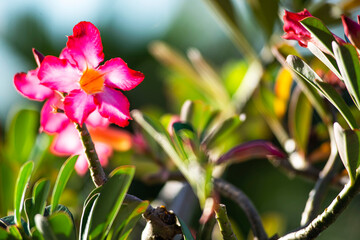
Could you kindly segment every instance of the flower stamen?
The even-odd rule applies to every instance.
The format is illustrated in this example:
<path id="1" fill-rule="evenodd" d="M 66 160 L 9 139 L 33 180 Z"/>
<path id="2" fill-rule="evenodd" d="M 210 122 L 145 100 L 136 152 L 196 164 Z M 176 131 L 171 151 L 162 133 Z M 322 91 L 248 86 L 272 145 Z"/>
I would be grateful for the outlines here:
<path id="1" fill-rule="evenodd" d="M 105 80 L 103 76 L 105 75 L 103 73 L 102 75 L 99 71 L 92 69 L 87 69 L 83 74 L 80 80 L 80 88 L 88 94 L 93 94 L 98 93 L 103 91 L 104 86 L 104 82 Z"/>

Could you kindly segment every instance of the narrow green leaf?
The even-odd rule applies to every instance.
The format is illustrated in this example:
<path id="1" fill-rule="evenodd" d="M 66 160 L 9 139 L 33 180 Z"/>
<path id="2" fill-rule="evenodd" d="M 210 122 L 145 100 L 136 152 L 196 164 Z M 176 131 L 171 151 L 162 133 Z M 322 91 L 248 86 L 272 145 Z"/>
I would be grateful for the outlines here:
<path id="1" fill-rule="evenodd" d="M 332 86 L 323 82 L 319 76 L 306 64 L 303 60 L 296 56 L 289 55 L 286 60 L 290 67 L 300 78 L 304 80 L 311 85 L 314 90 L 318 91 L 324 95 L 338 110 L 342 115 L 352 129 L 357 128 L 357 124 L 349 108 L 344 101 L 338 94 Z"/>
<path id="2" fill-rule="evenodd" d="M 25 162 L 28 158 L 35 142 L 38 129 L 38 117 L 39 115 L 37 111 L 28 109 L 22 109 L 15 114 L 7 128 L 7 147 L 9 158 L 21 164 Z"/>
<path id="3" fill-rule="evenodd" d="M 334 131 L 335 141 L 342 161 L 349 175 L 351 183 L 354 183 L 356 176 L 356 171 L 359 166 L 360 162 L 360 139 L 359 141 L 360 134 L 358 131 L 348 130 L 344 130 L 338 123 L 334 123 Z"/>
<path id="4" fill-rule="evenodd" d="M 332 49 L 332 41 L 336 41 L 333 35 L 323 23 L 320 19 L 313 17 L 308 17 L 300 21 L 300 22 L 312 35 L 315 38 L 325 47 L 330 54 L 333 54 Z"/>
<path id="5" fill-rule="evenodd" d="M 44 214 L 44 212 L 46 204 L 46 200 L 48 196 L 50 188 L 50 181 L 45 179 L 40 179 L 42 180 L 37 181 L 34 187 L 33 192 L 32 201 L 34 205 L 35 208 L 34 209 L 35 213 L 38 213 L 42 215 Z"/>
<path id="6" fill-rule="evenodd" d="M 307 147 L 310 134 L 312 120 L 312 116 L 313 110 L 311 105 L 309 101 L 303 92 L 298 87 L 292 95 L 292 97 L 289 109 L 289 126 L 290 132 L 297 145 L 299 151 L 306 155 L 307 151 Z"/>
<path id="7" fill-rule="evenodd" d="M 36 227 L 34 227 L 31 233 L 32 239 L 35 240 L 45 240 L 44 237 L 39 231 Z"/>
<path id="8" fill-rule="evenodd" d="M 98 193 L 92 195 L 90 194 L 87 199 L 87 200 L 84 205 L 80 225 L 79 236 L 80 240 L 87 240 L 88 238 L 89 232 L 89 228 L 91 224 L 93 213 L 93 211 L 96 201 L 98 198 L 100 194 Z"/>
<path id="9" fill-rule="evenodd" d="M 189 229 L 183 220 L 179 217 L 177 217 L 180 223 L 182 229 L 184 240 L 194 240 L 194 239 Z"/>
<path id="10" fill-rule="evenodd" d="M 349 93 L 358 109 L 360 109 L 360 64 L 357 51 L 354 46 L 350 44 L 346 44 L 342 46 L 333 41 L 333 47 L 335 55 L 336 60 L 344 80 L 344 82 Z"/>
<path id="11" fill-rule="evenodd" d="M 48 222 L 54 234 L 57 239 L 66 240 L 74 240 L 76 239 L 75 228 L 73 224 L 72 220 L 66 213 L 62 212 L 57 212 L 48 217 Z"/>
<path id="12" fill-rule="evenodd" d="M 21 167 L 20 172 L 18 176 L 15 188 L 14 209 L 15 221 L 17 226 L 21 226 L 21 213 L 24 203 L 25 194 L 28 183 L 30 179 L 31 174 L 34 165 L 32 161 L 28 161 Z"/>
<path id="13" fill-rule="evenodd" d="M 207 148 L 212 148 L 215 144 L 218 141 L 227 134 L 234 130 L 236 127 L 240 125 L 241 121 L 238 117 L 234 116 L 236 117 L 231 117 L 218 124 L 206 135 L 201 143 L 202 144 L 207 146 Z"/>
<path id="14" fill-rule="evenodd" d="M 315 81 L 322 91 L 322 92 L 327 99 L 335 106 L 342 115 L 347 122 L 350 127 L 350 128 L 354 129 L 358 128 L 357 122 L 356 121 L 349 107 L 346 103 L 345 101 L 334 88 L 331 84 L 317 80 L 315 80 Z"/>
<path id="15" fill-rule="evenodd" d="M 118 215 L 114 223 L 114 227 L 113 230 L 114 232 L 111 239 L 115 240 L 118 239 L 124 240 L 128 239 L 129 236 L 137 222 L 145 211 L 149 205 L 149 201 L 143 201 L 141 202 L 133 202 L 127 205 L 122 205 Z"/>
<path id="16" fill-rule="evenodd" d="M 23 239 L 20 232 L 16 226 L 14 225 L 12 225 L 7 228 L 9 233 L 10 233 L 10 234 L 14 239 L 21 240 Z"/>
<path id="17" fill-rule="evenodd" d="M 104 239 L 109 232 L 116 217 L 120 209 L 121 205 L 133 178 L 136 169 L 132 166 L 121 166 L 113 171 L 110 175 L 109 179 L 103 186 L 101 190 L 100 195 L 94 207 L 91 225 L 89 229 L 89 237 L 92 239 Z"/>
<path id="18" fill-rule="evenodd" d="M 35 216 L 35 223 L 36 227 L 41 234 L 43 235 L 44 239 L 49 240 L 57 240 L 57 239 L 54 232 L 53 231 L 46 217 L 43 216 L 39 214 L 38 214 L 36 215 Z"/>
<path id="19" fill-rule="evenodd" d="M 313 43 L 309 42 L 308 45 L 308 49 L 321 61 L 340 79 L 343 79 L 335 59 L 333 57 L 322 51 L 315 45 Z"/>
<path id="20" fill-rule="evenodd" d="M 52 195 L 51 204 L 50 215 L 52 214 L 57 207 L 61 195 L 74 169 L 75 164 L 78 158 L 77 154 L 76 156 L 69 157 L 62 166 L 60 170 L 57 178 L 55 183 Z"/>
<path id="21" fill-rule="evenodd" d="M 50 181 L 45 179 L 41 179 L 34 186 L 32 199 L 27 199 L 25 202 L 25 207 L 26 213 L 28 220 L 28 225 L 29 229 L 30 229 L 35 226 L 35 215 L 38 214 L 43 215 L 45 210 L 46 202 L 47 197 L 48 197 L 50 186 Z"/>

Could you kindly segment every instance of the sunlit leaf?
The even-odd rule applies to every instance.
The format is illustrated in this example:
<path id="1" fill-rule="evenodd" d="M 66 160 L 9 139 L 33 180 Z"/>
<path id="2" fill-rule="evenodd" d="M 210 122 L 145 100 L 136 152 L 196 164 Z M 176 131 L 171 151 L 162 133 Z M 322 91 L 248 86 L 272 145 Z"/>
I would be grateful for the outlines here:
<path id="1" fill-rule="evenodd" d="M 332 47 L 332 41 L 336 41 L 333 35 L 323 23 L 320 19 L 313 17 L 308 17 L 304 19 L 299 22 L 311 33 L 313 37 L 319 41 L 326 49 L 328 53 L 333 54 Z"/>
<path id="2" fill-rule="evenodd" d="M 134 167 L 130 166 L 121 166 L 113 171 L 110 175 L 110 177 L 107 182 L 103 186 L 99 196 L 94 206 L 91 224 L 89 230 L 89 237 L 92 239 L 104 239 L 111 229 L 114 221 L 121 207 L 124 198 L 133 178 L 135 171 Z"/>
<path id="3" fill-rule="evenodd" d="M 357 124 L 349 108 L 345 102 L 338 94 L 333 88 L 332 86 L 321 81 L 321 78 L 302 60 L 298 57 L 289 55 L 286 60 L 289 65 L 296 74 L 303 80 L 304 80 L 313 87 L 313 91 L 316 90 L 322 93 L 338 110 L 342 115 L 349 125 L 353 129 L 357 128 Z M 316 97 L 319 97 L 318 93 Z M 322 83 L 319 84 L 320 80 Z M 315 94 L 317 93 L 312 93 Z"/>
<path id="4" fill-rule="evenodd" d="M 21 167 L 20 172 L 18 176 L 15 188 L 15 194 L 14 209 L 15 221 L 17 226 L 21 226 L 21 214 L 24 203 L 25 194 L 30 178 L 34 163 L 32 161 L 28 161 Z"/>
<path id="5" fill-rule="evenodd" d="M 55 210 L 56 209 L 60 199 L 62 193 L 74 169 L 75 164 L 78 158 L 78 154 L 67 159 L 62 166 L 60 170 L 53 189 L 51 200 L 51 205 L 50 214 L 52 214 Z"/>
<path id="6" fill-rule="evenodd" d="M 111 239 L 115 240 L 116 239 L 126 240 L 129 236 L 133 229 L 136 224 L 149 205 L 149 201 L 144 201 L 140 202 L 133 202 L 126 205 L 124 204 L 122 205 L 118 215 L 115 220 L 114 225 L 114 232 Z"/>
<path id="7" fill-rule="evenodd" d="M 333 41 L 333 47 L 335 55 L 335 58 L 339 67 L 345 83 L 346 87 L 354 102 L 356 106 L 360 109 L 360 66 L 359 59 L 357 51 L 354 46 L 350 44 L 346 44 L 342 46 Z"/>
<path id="8" fill-rule="evenodd" d="M 76 240 L 75 227 L 72 220 L 66 213 L 62 212 L 57 212 L 48 217 L 48 222 L 51 228 L 57 239 L 72 240 Z"/>
<path id="9" fill-rule="evenodd" d="M 93 213 L 93 211 L 96 201 L 98 198 L 100 194 L 98 193 L 94 193 L 96 194 L 90 194 L 84 204 L 83 210 L 81 218 L 79 233 L 79 236 L 80 240 L 84 240 L 88 239 L 89 231 L 90 226 L 91 224 Z"/>
<path id="10" fill-rule="evenodd" d="M 360 134 L 358 131 L 348 130 L 344 130 L 338 123 L 334 123 L 334 132 L 336 144 L 342 161 L 349 175 L 351 183 L 354 183 L 356 176 L 356 171 L 359 166 L 360 162 Z"/>

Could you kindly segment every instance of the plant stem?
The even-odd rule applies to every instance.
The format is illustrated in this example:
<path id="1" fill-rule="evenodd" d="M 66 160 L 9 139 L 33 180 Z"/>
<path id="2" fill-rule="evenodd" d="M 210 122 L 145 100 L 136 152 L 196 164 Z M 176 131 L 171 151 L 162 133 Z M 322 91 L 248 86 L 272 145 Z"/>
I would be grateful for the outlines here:
<path id="1" fill-rule="evenodd" d="M 354 197 L 360 190 L 360 178 L 358 175 L 353 184 L 348 183 L 338 195 L 324 211 L 321 215 L 319 215 L 306 227 L 294 232 L 292 232 L 278 239 L 280 240 L 301 240 L 312 239 L 316 238 L 319 234 L 332 224 L 342 212 L 349 204 Z"/>
<path id="2" fill-rule="evenodd" d="M 84 148 L 86 157 L 87 159 L 91 177 L 96 187 L 98 187 L 104 184 L 107 180 L 107 178 L 101 165 L 93 142 L 90 135 L 88 130 L 85 124 L 81 125 L 75 122 L 75 126 L 79 133 L 80 137 L 80 139 Z"/>
<path id="3" fill-rule="evenodd" d="M 215 210 L 216 215 L 216 219 L 219 225 L 220 230 L 224 240 L 237 240 L 237 238 L 232 229 L 231 224 L 227 215 L 226 206 L 223 204 L 219 204 Z"/>
<path id="4" fill-rule="evenodd" d="M 255 207 L 251 201 L 246 194 L 239 189 L 233 185 L 222 179 L 213 179 L 213 183 L 216 190 L 223 195 L 231 199 L 240 206 L 240 207 L 245 213 L 249 221 L 254 235 L 254 239 L 263 240 L 267 240 L 268 238 L 263 226 L 261 220 L 260 216 Z"/>

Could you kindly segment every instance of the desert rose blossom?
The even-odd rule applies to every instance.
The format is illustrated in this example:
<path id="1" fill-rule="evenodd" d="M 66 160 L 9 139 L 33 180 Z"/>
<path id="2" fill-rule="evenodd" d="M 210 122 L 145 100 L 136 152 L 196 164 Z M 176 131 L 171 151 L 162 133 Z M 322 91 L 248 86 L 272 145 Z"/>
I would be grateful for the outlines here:
<path id="1" fill-rule="evenodd" d="M 38 76 L 41 84 L 53 90 L 66 93 L 64 100 L 64 110 L 67 117 L 80 125 L 84 123 L 90 114 L 96 110 L 102 117 L 106 118 L 111 122 L 123 127 L 127 125 L 129 119 L 131 119 L 129 112 L 129 103 L 126 97 L 122 94 L 120 90 L 130 90 L 137 86 L 144 78 L 143 74 L 128 68 L 127 64 L 120 58 L 114 58 L 105 62 L 102 66 L 98 66 L 104 59 L 103 49 L 99 31 L 91 22 L 79 22 L 73 29 L 73 35 L 69 36 L 66 47 L 62 51 L 59 58 L 52 56 L 46 56 L 41 64 L 38 72 Z"/>
<path id="2" fill-rule="evenodd" d="M 308 10 L 304 9 L 304 10 L 298 13 L 296 13 L 290 12 L 285 10 L 285 13 L 283 17 L 284 23 L 283 29 L 285 33 L 286 34 L 282 37 L 285 39 L 290 40 L 297 40 L 300 46 L 305 47 L 307 47 L 309 42 L 313 43 L 316 46 L 322 51 L 328 53 L 327 49 L 323 46 L 323 44 L 318 41 L 312 35 L 300 22 L 302 20 L 308 17 L 313 17 Z M 345 44 L 344 40 L 333 34 L 334 37 L 336 41 L 340 44 Z"/>
<path id="3" fill-rule="evenodd" d="M 360 16 L 358 16 L 358 23 L 352 20 L 344 15 L 341 16 L 345 34 L 353 45 L 358 49 L 360 50 Z"/>

